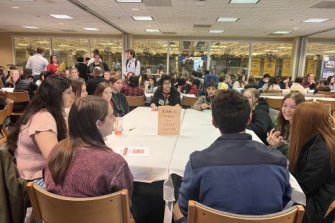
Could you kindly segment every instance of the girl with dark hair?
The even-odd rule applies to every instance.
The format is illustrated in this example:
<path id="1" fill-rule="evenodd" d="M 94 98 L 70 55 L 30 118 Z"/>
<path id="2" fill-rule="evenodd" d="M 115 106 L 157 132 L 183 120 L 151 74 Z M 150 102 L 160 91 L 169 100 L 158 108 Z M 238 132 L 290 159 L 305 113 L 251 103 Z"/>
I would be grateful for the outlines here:
<path id="1" fill-rule="evenodd" d="M 304 102 L 297 106 L 293 115 L 291 123 L 291 139 L 289 147 L 289 170 L 298 182 L 306 196 L 306 205 L 303 223 L 329 223 L 334 221 L 334 210 L 324 219 L 327 210 L 330 205 L 335 199 L 335 134 L 329 122 L 329 114 L 325 106 L 319 102 Z"/>
<path id="2" fill-rule="evenodd" d="M 277 91 L 281 90 L 281 88 L 278 84 L 278 81 L 276 77 L 271 77 L 269 81 L 267 82 L 269 83 L 264 84 L 262 88 L 263 92 L 265 90 L 279 90 Z"/>
<path id="3" fill-rule="evenodd" d="M 114 116 L 112 106 L 107 103 L 105 99 L 95 96 L 87 96 L 87 97 L 76 100 L 71 108 L 69 116 L 69 133 L 67 138 L 59 142 L 53 149 L 47 166 L 44 170 L 44 178 L 47 190 L 58 195 L 69 197 L 91 197 L 109 194 L 124 189 L 128 189 L 129 198 L 131 198 L 133 187 L 133 177 L 127 163 L 124 158 L 106 146 L 103 138 L 112 133 Z"/>
<path id="4" fill-rule="evenodd" d="M 71 82 L 68 78 L 58 75 L 51 75 L 44 80 L 38 89 L 37 95 L 32 99 L 27 108 L 15 125 L 8 137 L 7 144 L 11 153 L 15 156 L 18 170 L 21 177 L 28 181 L 33 181 L 44 188 L 44 183 L 42 177 L 42 170 L 46 164 L 46 161 L 52 148 L 61 140 L 66 138 L 67 132 L 66 123 L 64 117 L 64 109 L 69 108 L 72 104 L 74 99 L 74 95 L 72 91 Z"/>
<path id="5" fill-rule="evenodd" d="M 59 67 L 59 63 L 58 56 L 53 54 L 50 56 L 50 60 L 48 65 L 47 66 L 46 70 L 49 72 L 51 72 L 59 74 L 58 67 Z"/>
<path id="6" fill-rule="evenodd" d="M 156 79 L 154 77 L 150 76 L 148 79 L 148 83 L 145 87 L 145 93 L 154 93 L 157 88 L 157 86 Z"/>
<path id="7" fill-rule="evenodd" d="M 244 88 L 244 86 L 248 84 L 246 81 L 246 75 L 239 75 L 237 80 L 235 81 L 233 85 L 233 89 Z"/>
<path id="8" fill-rule="evenodd" d="M 290 133 L 290 129 L 292 117 L 294 113 L 296 106 L 301 103 L 305 101 L 305 100 L 304 96 L 300 93 L 294 92 L 292 93 L 288 94 L 283 98 L 282 105 L 277 118 L 278 131 L 275 132 L 275 129 L 272 129 L 267 135 L 267 140 L 268 144 L 272 147 L 276 147 L 279 150 L 287 157 L 288 157 L 288 145 Z"/>

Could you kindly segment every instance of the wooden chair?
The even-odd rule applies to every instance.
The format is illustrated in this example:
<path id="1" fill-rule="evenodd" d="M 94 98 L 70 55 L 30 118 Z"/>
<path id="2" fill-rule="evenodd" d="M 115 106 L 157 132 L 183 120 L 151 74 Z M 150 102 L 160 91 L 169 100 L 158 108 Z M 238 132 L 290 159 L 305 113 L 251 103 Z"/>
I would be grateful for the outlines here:
<path id="1" fill-rule="evenodd" d="M 198 101 L 199 97 L 193 97 L 183 96 L 181 102 L 181 104 L 183 108 L 187 108 L 192 107 L 195 103 L 196 102 Z"/>
<path id="2" fill-rule="evenodd" d="M 328 106 L 330 106 L 330 115 L 334 116 L 335 108 L 335 101 L 332 101 L 324 99 L 324 100 L 320 98 L 320 99 L 318 98 L 314 101 L 319 102 L 323 104 L 327 107 Z"/>
<path id="3" fill-rule="evenodd" d="M 278 110 L 280 110 L 282 106 L 282 101 L 283 99 L 272 98 L 266 97 L 265 99 L 268 104 L 270 108 Z"/>
<path id="4" fill-rule="evenodd" d="M 330 205 L 324 217 L 325 218 L 332 212 L 335 207 L 335 199 Z"/>
<path id="5" fill-rule="evenodd" d="M 264 90 L 264 93 L 267 94 L 278 94 L 278 96 L 281 96 L 282 95 L 282 91 L 280 90 Z"/>
<path id="6" fill-rule="evenodd" d="M 144 96 L 126 96 L 126 99 L 128 103 L 129 107 L 133 107 L 144 106 Z"/>
<path id="7" fill-rule="evenodd" d="M 33 214 L 37 217 L 43 220 L 43 223 L 72 223 L 76 222 L 85 223 L 109 223 L 113 222 L 118 223 L 134 223 L 134 219 L 130 217 L 129 203 L 128 198 L 128 191 L 124 189 L 118 192 L 103 196 L 84 198 L 75 198 L 65 197 L 53 194 L 45 190 L 31 182 L 30 181 L 27 185 L 28 194 L 33 208 Z"/>
<path id="8" fill-rule="evenodd" d="M 2 138 L 0 140 L 0 144 L 8 142 L 7 141 L 8 133 L 5 126 L 5 121 L 8 116 L 7 107 L 8 109 L 7 105 L 3 110 L 0 110 L 0 123 L 1 127 L 0 132 L 2 136 Z"/>
<path id="9" fill-rule="evenodd" d="M 10 99 L 11 100 L 15 103 L 24 102 L 30 102 L 30 98 L 28 93 L 27 91 L 21 92 L 7 92 L 6 90 L 5 94 L 6 98 Z M 22 112 L 13 112 L 12 110 L 11 115 L 15 115 L 19 116 L 23 114 L 23 110 Z"/>
<path id="10" fill-rule="evenodd" d="M 135 108 L 140 106 L 144 106 L 144 102 L 145 102 L 144 96 L 126 96 L 126 100 L 127 100 L 129 106 L 129 110 L 131 111 L 135 109 Z"/>
<path id="11" fill-rule="evenodd" d="M 326 97 L 334 97 L 335 96 L 334 92 L 324 91 L 319 91 L 321 90 L 317 91 L 317 94 L 321 94 L 322 96 L 322 94 Z"/>
<path id="12" fill-rule="evenodd" d="M 223 223 L 221 222 L 228 223 L 301 223 L 303 218 L 304 212 L 304 207 L 301 205 L 296 205 L 277 213 L 265 215 L 238 215 L 220 211 L 210 208 L 192 200 L 190 200 L 188 210 L 188 218 L 187 222 L 190 223 Z"/>

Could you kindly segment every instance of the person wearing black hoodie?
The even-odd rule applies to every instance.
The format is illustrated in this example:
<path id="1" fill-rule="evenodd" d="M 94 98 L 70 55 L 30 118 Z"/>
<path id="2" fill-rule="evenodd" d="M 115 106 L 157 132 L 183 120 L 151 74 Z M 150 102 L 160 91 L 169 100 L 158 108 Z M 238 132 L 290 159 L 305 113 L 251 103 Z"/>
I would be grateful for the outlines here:
<path id="1" fill-rule="evenodd" d="M 270 116 L 269 113 L 269 106 L 265 100 L 266 99 L 260 98 L 259 99 L 260 92 L 259 90 L 252 88 L 251 88 L 244 90 L 243 95 L 247 97 L 251 106 L 252 110 L 252 119 L 250 123 L 248 124 L 247 129 L 252 130 L 253 130 L 256 135 L 262 140 L 265 145 L 268 145 L 267 140 L 266 142 L 267 134 L 273 127 L 272 121 Z"/>

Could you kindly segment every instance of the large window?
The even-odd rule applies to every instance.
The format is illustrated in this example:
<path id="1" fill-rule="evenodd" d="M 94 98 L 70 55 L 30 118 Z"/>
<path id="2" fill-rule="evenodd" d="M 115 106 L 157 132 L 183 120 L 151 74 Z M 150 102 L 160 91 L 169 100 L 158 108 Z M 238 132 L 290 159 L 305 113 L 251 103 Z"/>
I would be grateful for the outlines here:
<path id="1" fill-rule="evenodd" d="M 232 76 L 234 80 L 238 76 L 236 75 L 243 74 L 248 74 L 249 53 L 250 43 L 248 42 L 211 42 L 210 47 L 210 54 L 211 58 L 210 62 L 210 71 L 218 75 L 228 74 Z"/>
<path id="2" fill-rule="evenodd" d="M 59 63 L 60 63 L 64 62 L 66 67 L 71 70 L 71 67 L 77 63 L 77 57 L 80 56 L 86 57 L 90 55 L 88 54 L 89 48 L 88 39 L 81 39 L 67 38 L 69 39 L 63 38 L 53 38 L 52 41 L 52 54 L 53 54 L 57 55 L 59 59 Z"/>
<path id="3" fill-rule="evenodd" d="M 117 67 L 121 68 L 122 48 L 122 43 L 121 39 L 96 39 L 74 38 L 62 38 L 40 37 L 14 37 L 13 39 L 15 51 L 15 63 L 20 66 L 25 67 L 27 61 L 30 55 L 35 54 L 37 47 L 43 47 L 45 50 L 45 57 L 49 62 L 50 58 L 50 52 L 57 55 L 60 63 L 64 62 L 66 67 L 69 69 L 77 63 L 77 56 L 89 57 L 93 56 L 90 52 L 90 50 L 97 49 L 99 50 L 104 62 L 107 63 L 110 68 Z"/>
<path id="4" fill-rule="evenodd" d="M 292 43 L 276 43 L 260 42 L 256 42 L 258 43 L 253 43 L 252 48 L 252 53 L 251 68 L 250 75 L 252 76 L 259 77 L 266 73 L 270 74 L 272 76 L 292 76 L 292 74 L 290 73 L 292 49 Z"/>
<path id="5" fill-rule="evenodd" d="M 163 70 L 166 74 L 167 70 L 167 41 L 144 40 L 134 40 L 133 44 L 133 48 L 135 51 L 136 55 L 135 55 L 137 59 L 141 62 L 141 71 L 150 74 L 156 74 L 161 70 Z"/>
<path id="6" fill-rule="evenodd" d="M 121 69 L 122 67 L 122 43 L 121 39 L 91 39 L 90 42 L 90 46 L 91 50 L 98 49 L 103 60 L 109 67 L 111 69 L 115 67 Z"/>
<path id="7" fill-rule="evenodd" d="M 184 73 L 186 70 L 189 74 L 193 69 L 194 70 L 204 73 L 207 68 L 208 58 L 208 41 L 169 41 L 170 49 L 170 72 Z"/>
<path id="8" fill-rule="evenodd" d="M 305 70 L 304 74 L 313 73 L 316 75 L 316 79 L 325 79 L 329 76 L 334 76 L 335 74 L 335 43 L 307 43 L 306 56 L 305 66 Z"/>
<path id="9" fill-rule="evenodd" d="M 14 41 L 14 50 L 15 62 L 17 66 L 21 66 L 25 68 L 27 61 L 29 57 L 30 56 L 36 53 L 37 47 L 43 47 L 45 50 L 45 56 L 44 56 L 49 62 L 50 52 L 50 38 L 36 37 L 15 37 L 13 43 Z"/>

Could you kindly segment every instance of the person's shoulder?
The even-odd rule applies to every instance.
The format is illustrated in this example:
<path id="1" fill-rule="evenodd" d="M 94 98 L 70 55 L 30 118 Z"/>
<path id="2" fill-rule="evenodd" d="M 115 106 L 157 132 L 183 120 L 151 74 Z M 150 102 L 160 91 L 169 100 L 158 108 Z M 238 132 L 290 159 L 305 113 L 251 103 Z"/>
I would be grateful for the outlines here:
<path id="1" fill-rule="evenodd" d="M 51 113 L 45 109 L 41 109 L 41 110 L 37 112 L 33 115 L 32 115 L 31 119 L 32 121 L 45 122 L 55 121 L 55 119 Z"/>

